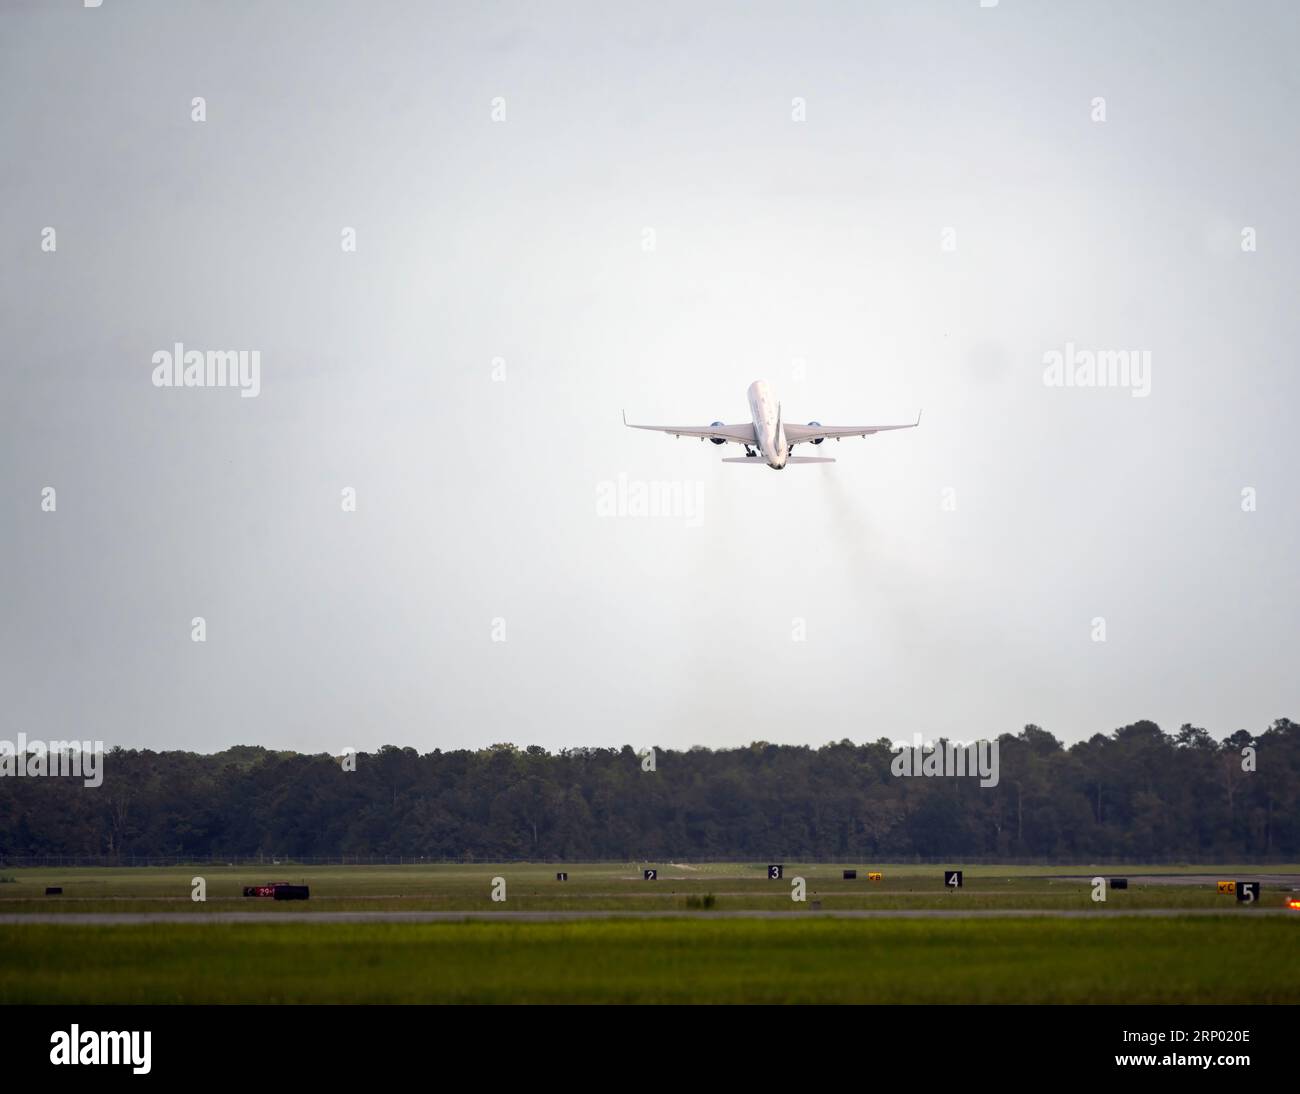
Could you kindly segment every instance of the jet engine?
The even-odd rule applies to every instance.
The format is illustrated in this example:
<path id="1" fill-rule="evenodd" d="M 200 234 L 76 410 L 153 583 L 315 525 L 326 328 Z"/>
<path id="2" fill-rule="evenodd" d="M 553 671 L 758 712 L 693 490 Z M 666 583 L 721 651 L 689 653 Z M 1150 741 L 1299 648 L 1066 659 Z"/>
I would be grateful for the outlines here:
<path id="1" fill-rule="evenodd" d="M 810 427 L 815 427 L 820 428 L 822 423 L 815 421 L 811 421 L 806 424 Z M 817 438 L 808 443 L 819 445 L 823 442 L 825 438 Z"/>
<path id="2" fill-rule="evenodd" d="M 716 445 L 722 445 L 727 443 L 724 438 L 712 437 L 714 438 L 708 438 Z M 710 423 L 710 428 L 724 426 L 726 423 L 719 421 L 714 421 Z"/>

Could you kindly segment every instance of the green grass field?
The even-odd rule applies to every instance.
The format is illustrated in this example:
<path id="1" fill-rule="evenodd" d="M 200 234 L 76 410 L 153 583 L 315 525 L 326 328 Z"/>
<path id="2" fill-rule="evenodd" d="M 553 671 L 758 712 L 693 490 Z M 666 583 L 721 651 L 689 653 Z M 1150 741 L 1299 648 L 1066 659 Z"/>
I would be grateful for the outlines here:
<path id="1" fill-rule="evenodd" d="M 0 927 L 0 1003 L 213 1003 L 268 1002 L 467 1003 L 656 1002 L 907 1003 L 1300 1002 L 1300 952 L 1293 922 L 1281 917 L 1078 920 L 841 920 L 811 917 L 800 920 L 595 920 L 576 923 L 296 924 L 121 926 L 30 925 Z"/>
<path id="2" fill-rule="evenodd" d="M 842 880 L 842 865 L 786 863 L 784 880 L 768 880 L 765 864 L 660 864 L 657 882 L 642 881 L 642 864 L 509 864 L 305 867 L 56 868 L 0 870 L 17 881 L 0 884 L 0 914 L 80 912 L 339 911 L 681 911 L 708 894 L 718 911 L 807 911 L 791 900 L 791 878 L 806 878 L 808 901 L 821 901 L 824 910 L 959 908 L 982 909 L 1080 909 L 1101 913 L 1122 908 L 1235 909 L 1234 897 L 1216 894 L 1213 883 L 1178 883 L 1179 874 L 1210 875 L 1227 879 L 1286 874 L 1300 887 L 1300 866 L 1095 867 L 1083 865 L 1054 868 L 991 866 L 964 868 L 964 888 L 955 892 L 944 888 L 942 867 L 891 864 L 860 866 L 858 880 Z M 241 897 L 243 886 L 279 880 L 310 884 L 312 896 L 306 905 Z M 1105 904 L 1093 903 L 1087 877 L 1161 874 L 1161 882 L 1134 882 L 1128 891 L 1111 891 Z M 1284 887 L 1266 882 L 1261 904 L 1280 905 Z M 197 875 L 207 879 L 207 902 L 191 900 L 191 880 Z M 506 903 L 491 901 L 492 878 L 506 878 Z M 62 886 L 63 896 L 44 897 L 45 886 Z M 867 869 L 883 870 L 883 881 L 867 881 Z M 554 881 L 559 869 L 569 872 L 568 883 Z M 1052 879 L 1048 874 L 1081 876 L 1075 880 Z"/>

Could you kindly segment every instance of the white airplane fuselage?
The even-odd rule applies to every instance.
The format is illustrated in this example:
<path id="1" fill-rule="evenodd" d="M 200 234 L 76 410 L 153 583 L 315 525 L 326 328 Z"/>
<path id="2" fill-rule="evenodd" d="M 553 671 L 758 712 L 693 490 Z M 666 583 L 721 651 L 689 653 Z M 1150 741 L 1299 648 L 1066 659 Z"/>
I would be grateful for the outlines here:
<path id="1" fill-rule="evenodd" d="M 785 467 L 791 453 L 780 416 L 780 408 L 766 381 L 759 380 L 751 384 L 747 393 L 757 444 L 762 457 L 770 468 L 781 469 Z"/>

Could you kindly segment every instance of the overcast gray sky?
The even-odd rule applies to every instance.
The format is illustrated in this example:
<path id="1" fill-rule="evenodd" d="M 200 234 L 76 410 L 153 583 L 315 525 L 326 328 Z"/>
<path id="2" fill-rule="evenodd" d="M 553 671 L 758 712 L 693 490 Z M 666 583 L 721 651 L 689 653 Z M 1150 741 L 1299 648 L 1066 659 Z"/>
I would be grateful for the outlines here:
<path id="1" fill-rule="evenodd" d="M 4 0 L 0 29 L 0 735 L 211 751 L 239 742 L 315 751 L 396 743 L 424 750 L 492 744 L 683 746 L 1013 732 L 1032 721 L 1071 741 L 1144 717 L 1226 733 L 1300 713 L 1297 483 L 1300 11 L 1293 3 L 934 3 L 368 4 Z M 852 424 L 924 419 L 919 429 L 823 445 L 837 464 L 772 470 L 721 464 L 739 450 L 623 429 L 621 419 L 676 424 L 747 421 L 746 385 L 768 378 L 789 421 Z M 153 386 L 154 353 L 184 347 L 260 352 L 261 392 Z M 1048 386 L 1044 356 L 1067 348 L 1150 353 L 1149 390 Z M 689 506 L 666 517 L 604 511 L 601 498 L 654 481 L 675 483 Z"/>

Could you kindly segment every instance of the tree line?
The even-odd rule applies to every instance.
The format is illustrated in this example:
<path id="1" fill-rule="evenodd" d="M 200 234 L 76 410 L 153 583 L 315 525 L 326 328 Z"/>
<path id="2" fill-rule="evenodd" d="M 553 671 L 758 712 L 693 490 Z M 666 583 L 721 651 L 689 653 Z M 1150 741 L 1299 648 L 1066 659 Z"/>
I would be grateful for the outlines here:
<path id="1" fill-rule="evenodd" d="M 342 759 L 240 746 L 213 754 L 114 749 L 105 756 L 103 786 L 87 789 L 75 778 L 0 777 L 0 859 L 50 855 L 242 857 L 402 856 L 460 860 L 760 860 L 893 861 L 915 858 L 1086 861 L 1294 861 L 1300 858 L 1300 725 L 1283 718 L 1258 735 L 1243 730 L 1217 742 L 1208 731 L 1185 724 L 1172 735 L 1146 720 L 1067 747 L 1037 725 L 998 738 L 998 783 L 985 788 L 973 777 L 896 777 L 890 768 L 897 751 L 886 739 L 858 745 L 846 740 L 816 748 L 759 742 L 737 749 L 656 750 L 652 759 L 627 747 L 560 750 L 499 744 L 484 749 L 426 753 L 392 746 Z"/>

